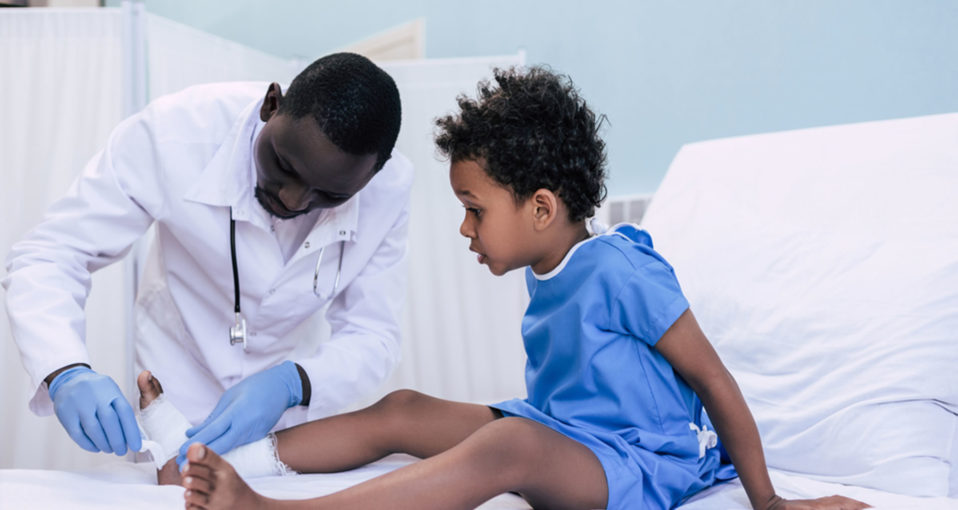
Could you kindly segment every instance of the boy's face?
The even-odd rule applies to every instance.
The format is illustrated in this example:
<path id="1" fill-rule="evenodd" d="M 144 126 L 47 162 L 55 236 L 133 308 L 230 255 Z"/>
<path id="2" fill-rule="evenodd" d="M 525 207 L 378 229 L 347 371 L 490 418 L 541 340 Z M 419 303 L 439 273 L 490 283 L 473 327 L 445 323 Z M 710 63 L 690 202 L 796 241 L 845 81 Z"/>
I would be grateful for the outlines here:
<path id="1" fill-rule="evenodd" d="M 326 136 L 311 115 L 297 119 L 276 112 L 276 107 L 270 108 L 264 104 L 265 109 L 261 114 L 267 121 L 254 145 L 257 173 L 255 195 L 260 204 L 272 215 L 282 218 L 292 218 L 318 208 L 330 208 L 342 204 L 363 188 L 375 174 L 374 169 L 377 158 L 376 154 L 354 155 L 343 152 Z"/>
<path id="2" fill-rule="evenodd" d="M 465 208 L 465 216 L 460 227 L 460 233 L 471 240 L 469 250 L 478 254 L 478 263 L 487 265 L 493 274 L 501 275 L 511 270 L 533 264 L 535 260 L 531 246 L 534 232 L 532 227 L 530 206 L 529 202 L 517 203 L 511 191 L 493 180 L 476 161 L 467 160 L 452 163 L 450 170 L 450 181 L 454 192 Z"/>

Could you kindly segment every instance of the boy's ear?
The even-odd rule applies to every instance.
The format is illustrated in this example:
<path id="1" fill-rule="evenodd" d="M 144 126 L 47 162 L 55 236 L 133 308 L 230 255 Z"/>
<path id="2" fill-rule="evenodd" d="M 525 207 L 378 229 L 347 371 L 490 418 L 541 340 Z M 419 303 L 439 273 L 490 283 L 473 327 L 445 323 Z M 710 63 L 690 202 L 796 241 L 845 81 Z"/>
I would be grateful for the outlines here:
<path id="1" fill-rule="evenodd" d="M 277 82 L 273 82 L 268 87 L 260 112 L 261 120 L 265 122 L 268 121 L 278 108 L 283 99 L 283 95 L 281 87 Z"/>
<path id="2" fill-rule="evenodd" d="M 530 204 L 532 208 L 534 228 L 539 231 L 544 230 L 554 222 L 558 214 L 558 198 L 553 192 L 547 189 L 536 190 L 530 199 Z"/>

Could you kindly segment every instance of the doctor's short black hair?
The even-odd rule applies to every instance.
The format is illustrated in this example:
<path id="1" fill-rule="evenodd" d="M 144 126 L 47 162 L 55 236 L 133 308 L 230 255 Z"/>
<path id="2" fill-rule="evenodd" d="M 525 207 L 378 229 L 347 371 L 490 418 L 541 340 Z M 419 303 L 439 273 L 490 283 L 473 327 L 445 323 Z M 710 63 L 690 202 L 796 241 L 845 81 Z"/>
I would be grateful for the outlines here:
<path id="1" fill-rule="evenodd" d="M 280 104 L 278 112 L 289 115 L 296 119 L 311 115 L 328 138 L 344 152 L 355 155 L 377 154 L 376 170 L 380 170 L 389 158 L 399 133 L 401 120 L 401 107 L 399 93 L 394 81 L 387 73 L 365 57 L 352 53 L 335 53 L 320 58 L 307 67 L 294 78 Z"/>
<path id="2" fill-rule="evenodd" d="M 548 189 L 556 193 L 568 208 L 570 221 L 579 221 L 592 216 L 606 194 L 605 145 L 598 133 L 605 116 L 596 116 L 567 76 L 556 74 L 544 67 L 533 67 L 526 70 L 513 69 L 494 69 L 495 85 L 486 80 L 479 83 L 477 99 L 471 99 L 461 94 L 457 99 L 460 111 L 457 115 L 447 115 L 436 120 L 437 130 L 435 141 L 440 153 L 455 162 L 474 160 L 498 183 L 511 189 L 517 201 L 528 198 L 538 189 Z"/>

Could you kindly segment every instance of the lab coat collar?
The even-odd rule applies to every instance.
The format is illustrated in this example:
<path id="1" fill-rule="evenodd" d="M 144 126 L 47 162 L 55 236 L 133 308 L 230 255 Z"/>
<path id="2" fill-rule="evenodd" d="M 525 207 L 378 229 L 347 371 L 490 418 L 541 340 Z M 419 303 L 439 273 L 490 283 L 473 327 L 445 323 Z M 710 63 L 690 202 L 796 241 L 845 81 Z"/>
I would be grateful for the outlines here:
<path id="1" fill-rule="evenodd" d="M 253 137 L 259 122 L 258 113 L 263 100 L 259 99 L 247 106 L 232 125 L 228 134 L 194 184 L 183 197 L 188 200 L 213 206 L 231 207 L 234 220 L 251 221 L 255 223 L 261 223 L 248 205 L 250 200 L 254 200 L 253 191 L 255 176 L 250 176 L 250 169 L 253 168 L 252 155 Z M 268 229 L 268 223 L 259 225 Z"/>
<path id="2" fill-rule="evenodd" d="M 360 197 L 361 192 L 356 194 L 344 203 L 334 208 L 323 210 L 306 240 L 312 245 L 321 247 L 338 241 L 355 241 L 355 234 L 358 223 Z"/>
<path id="3" fill-rule="evenodd" d="M 220 146 L 195 183 L 185 195 L 185 199 L 213 206 L 231 207 L 233 220 L 246 221 L 257 225 L 265 230 L 270 230 L 271 217 L 255 199 L 256 170 L 253 155 L 255 138 L 265 123 L 258 117 L 263 99 L 258 99 L 244 109 L 232 126 L 225 142 Z M 353 240 L 358 223 L 360 192 L 339 206 L 323 211 L 307 238 L 314 245 L 322 246 L 336 241 Z"/>

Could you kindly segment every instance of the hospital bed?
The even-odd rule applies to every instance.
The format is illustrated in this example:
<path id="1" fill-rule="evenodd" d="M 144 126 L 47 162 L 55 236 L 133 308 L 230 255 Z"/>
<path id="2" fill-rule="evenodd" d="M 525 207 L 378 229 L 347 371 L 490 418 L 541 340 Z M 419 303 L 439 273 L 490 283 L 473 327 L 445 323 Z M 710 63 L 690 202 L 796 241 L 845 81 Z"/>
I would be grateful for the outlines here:
<path id="1" fill-rule="evenodd" d="M 642 221 L 660 251 L 672 263 L 699 322 L 742 388 L 762 435 L 772 480 L 780 494 L 791 499 L 843 494 L 885 509 L 958 509 L 958 213 L 958 114 L 954 114 L 775 133 L 690 144 L 680 150 Z M 180 487 L 156 487 L 150 465 L 114 461 L 95 471 L 80 473 L 34 470 L 0 470 L 0 508 L 178 508 L 183 501 Z M 250 485 L 268 496 L 302 499 L 332 492 L 414 461 L 406 456 L 393 456 L 349 473 L 254 479 Z M 679 506 L 683 510 L 748 509 L 747 497 L 737 480 L 704 490 Z M 482 505 L 483 510 L 529 508 L 517 495 L 502 495 Z"/>
<path id="2" fill-rule="evenodd" d="M 758 425 L 774 484 L 784 497 L 814 497 L 840 493 L 868 502 L 877 508 L 958 509 L 958 486 L 958 113 L 775 133 L 690 144 L 680 149 L 642 221 L 660 252 L 672 263 L 698 321 L 739 384 Z M 680 507 L 684 510 L 749 508 L 738 481 L 704 491 Z"/>

